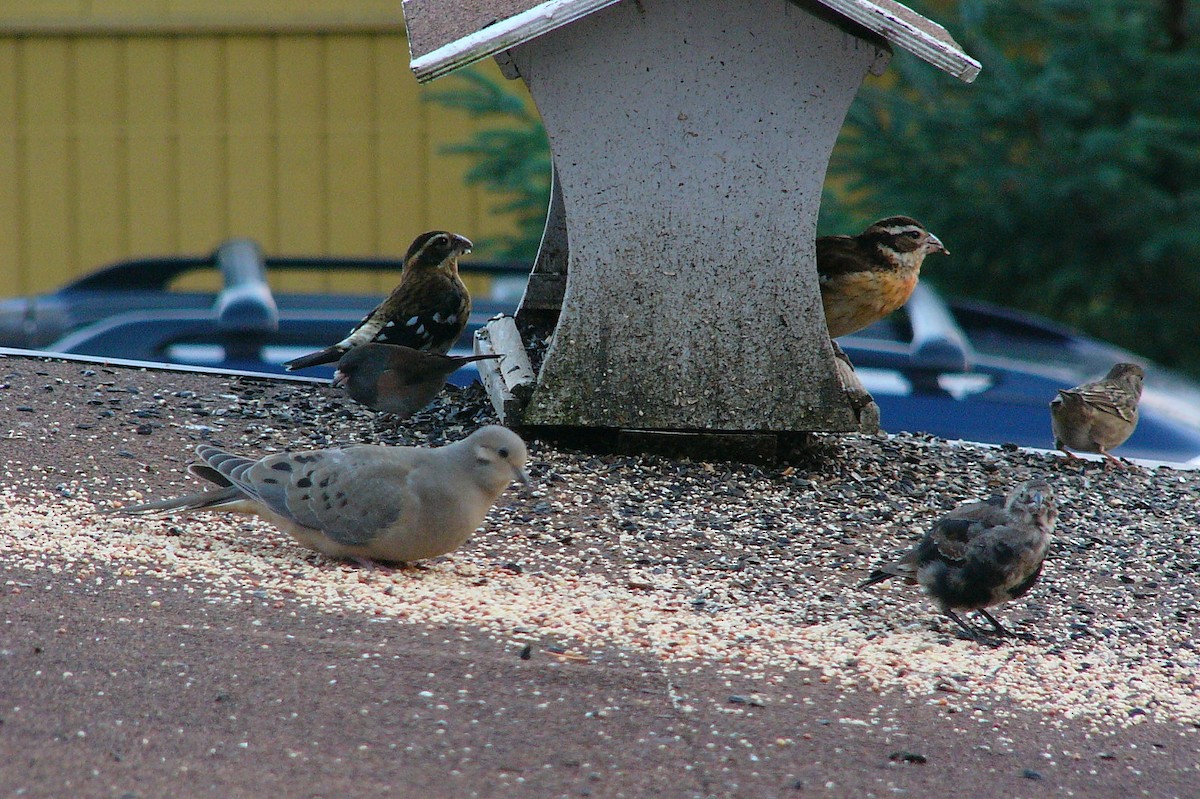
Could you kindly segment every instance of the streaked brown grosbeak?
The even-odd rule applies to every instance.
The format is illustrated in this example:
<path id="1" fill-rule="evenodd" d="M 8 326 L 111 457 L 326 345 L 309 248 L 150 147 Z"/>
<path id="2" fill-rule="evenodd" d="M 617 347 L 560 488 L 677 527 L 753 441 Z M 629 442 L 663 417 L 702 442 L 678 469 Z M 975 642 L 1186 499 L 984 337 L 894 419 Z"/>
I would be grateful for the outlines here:
<path id="1" fill-rule="evenodd" d="M 320 351 L 297 358 L 283 365 L 290 371 L 338 361 L 346 352 L 369 342 L 379 342 L 439 353 L 448 352 L 467 325 L 471 305 L 470 296 L 459 275 L 458 256 L 470 252 L 472 244 L 467 238 L 442 231 L 430 231 L 416 238 L 405 255 L 400 281 L 390 295 L 373 310 L 341 341 Z"/>

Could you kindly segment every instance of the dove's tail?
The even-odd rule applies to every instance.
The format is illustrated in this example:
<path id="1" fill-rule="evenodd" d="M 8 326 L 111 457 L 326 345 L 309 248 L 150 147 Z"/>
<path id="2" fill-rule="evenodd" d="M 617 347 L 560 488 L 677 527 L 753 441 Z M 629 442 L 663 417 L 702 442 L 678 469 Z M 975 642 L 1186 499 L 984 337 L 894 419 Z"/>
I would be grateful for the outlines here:
<path id="1" fill-rule="evenodd" d="M 236 504 L 247 500 L 245 493 L 234 485 L 179 497 L 168 498 L 137 505 L 100 510 L 101 513 L 115 513 L 125 515 L 133 515 L 154 513 L 187 512 L 209 509 L 238 510 Z"/>

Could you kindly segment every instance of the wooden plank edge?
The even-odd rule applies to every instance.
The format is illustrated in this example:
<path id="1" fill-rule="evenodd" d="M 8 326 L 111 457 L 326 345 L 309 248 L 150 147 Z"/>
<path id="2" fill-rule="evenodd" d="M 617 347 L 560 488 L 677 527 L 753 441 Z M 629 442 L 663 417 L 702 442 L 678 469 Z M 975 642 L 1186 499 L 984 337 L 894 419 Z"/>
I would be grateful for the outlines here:
<path id="1" fill-rule="evenodd" d="M 620 0 L 548 0 L 539 5 L 437 48 L 425 54 L 411 58 L 410 67 L 420 84 L 428 82 L 458 69 L 561 27 L 615 3 Z M 410 46 L 415 37 L 409 35 Z"/>
<path id="2" fill-rule="evenodd" d="M 499 315 L 490 320 L 475 333 L 473 348 L 476 354 L 498 354 L 501 358 L 476 362 L 483 385 L 502 424 L 519 427 L 523 416 L 523 412 L 533 392 L 536 377 L 513 316 Z"/>
<path id="3" fill-rule="evenodd" d="M 982 68 L 981 63 L 964 52 L 945 29 L 934 21 L 912 12 L 915 15 L 946 35 L 944 39 L 937 37 L 873 3 L 864 3 L 859 0 L 818 0 L 823 4 L 929 63 L 967 83 L 974 82 Z"/>

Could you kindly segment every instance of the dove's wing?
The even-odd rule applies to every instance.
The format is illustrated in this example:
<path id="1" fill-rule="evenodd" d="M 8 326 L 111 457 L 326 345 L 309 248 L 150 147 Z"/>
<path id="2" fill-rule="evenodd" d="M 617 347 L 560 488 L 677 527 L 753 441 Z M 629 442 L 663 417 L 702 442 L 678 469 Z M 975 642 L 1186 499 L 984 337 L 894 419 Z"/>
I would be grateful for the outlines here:
<path id="1" fill-rule="evenodd" d="M 293 453 L 280 453 L 255 461 L 233 456 L 212 466 L 236 485 L 280 516 L 301 526 L 320 531 L 337 543 L 349 546 L 367 545 L 405 514 L 415 512 L 419 499 L 406 485 L 414 466 L 425 458 L 420 451 L 401 447 L 358 446 L 344 449 L 330 449 Z"/>

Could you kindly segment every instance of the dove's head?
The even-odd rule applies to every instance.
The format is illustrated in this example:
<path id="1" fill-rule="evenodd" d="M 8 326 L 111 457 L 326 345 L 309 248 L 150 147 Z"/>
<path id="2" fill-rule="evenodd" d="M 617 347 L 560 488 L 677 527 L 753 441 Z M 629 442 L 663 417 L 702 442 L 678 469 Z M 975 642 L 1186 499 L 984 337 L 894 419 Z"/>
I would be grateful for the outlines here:
<path id="1" fill-rule="evenodd" d="M 1057 504 L 1053 489 L 1045 480 L 1035 479 L 1020 484 L 1009 494 L 1005 505 L 1010 514 L 1026 524 L 1035 524 L 1048 532 L 1053 530 L 1058 514 Z"/>
<path id="2" fill-rule="evenodd" d="M 474 472 L 480 484 L 499 495 L 514 479 L 528 486 L 532 483 L 525 469 L 528 458 L 527 449 L 522 439 L 513 431 L 498 425 L 490 425 L 475 431 L 465 441 L 474 460 Z"/>

